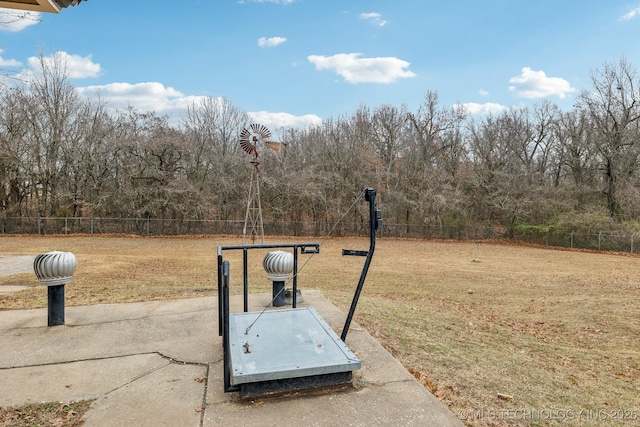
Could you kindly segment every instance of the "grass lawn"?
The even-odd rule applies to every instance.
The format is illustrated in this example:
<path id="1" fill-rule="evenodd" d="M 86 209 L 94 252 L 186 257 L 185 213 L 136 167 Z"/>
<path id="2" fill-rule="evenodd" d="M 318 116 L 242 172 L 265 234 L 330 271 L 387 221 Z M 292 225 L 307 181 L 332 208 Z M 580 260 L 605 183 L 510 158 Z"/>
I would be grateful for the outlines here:
<path id="1" fill-rule="evenodd" d="M 376 250 L 354 320 L 376 337 L 408 370 L 468 425 L 552 425 L 569 422 L 574 425 L 601 425 L 605 417 L 610 425 L 640 425 L 640 256 L 594 253 L 519 246 L 505 243 L 441 242 L 415 240 L 378 239 Z M 206 237 L 173 237 L 153 238 L 110 236 L 1 236 L 0 255 L 33 255 L 53 250 L 72 251 L 79 265 L 65 292 L 66 306 L 216 295 L 216 247 L 239 243 L 238 238 Z M 341 249 L 368 249 L 368 239 L 331 239 L 322 243 L 321 253 L 312 257 L 299 274 L 299 288 L 318 289 L 346 314 L 365 258 L 341 256 Z M 31 286 L 27 290 L 0 294 L 0 310 L 46 307 L 46 293 L 32 273 L 0 277 L 0 285 Z M 263 292 L 272 288 L 262 269 L 262 254 L 250 253 L 250 292 Z M 240 252 L 229 252 L 232 272 L 232 290 L 241 293 Z M 290 242 L 295 240 L 270 238 L 267 243 Z M 314 242 L 320 239 L 300 238 L 294 242 Z M 310 255 L 301 255 L 301 266 Z"/>

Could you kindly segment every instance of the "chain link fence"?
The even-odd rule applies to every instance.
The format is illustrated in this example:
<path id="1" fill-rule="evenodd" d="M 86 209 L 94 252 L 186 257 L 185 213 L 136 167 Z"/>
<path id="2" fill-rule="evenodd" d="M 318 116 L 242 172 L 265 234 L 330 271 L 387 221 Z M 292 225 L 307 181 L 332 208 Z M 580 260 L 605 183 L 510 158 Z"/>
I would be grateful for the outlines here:
<path id="1" fill-rule="evenodd" d="M 514 239 L 542 245 L 602 251 L 612 251 L 619 252 L 636 253 L 640 252 L 640 233 L 626 234 L 606 234 L 602 232 L 597 234 L 580 234 L 576 233 L 562 234 L 521 235 L 513 237 Z"/>
<path id="2" fill-rule="evenodd" d="M 41 235 L 64 234 L 127 234 L 145 236 L 190 235 L 243 235 L 244 221 L 232 220 L 188 220 L 145 218 L 88 218 L 66 217 L 62 218 L 40 217 L 8 217 L 0 220 L 0 230 L 2 234 L 34 234 Z M 381 237 L 477 241 L 509 238 L 534 244 L 604 251 L 612 251 L 634 253 L 640 252 L 640 233 L 621 235 L 600 233 L 596 234 L 541 234 L 519 234 L 509 237 L 504 230 L 498 230 L 491 226 L 444 227 L 429 225 L 399 224 L 385 224 L 378 232 Z M 367 237 L 369 230 L 368 223 L 341 222 L 337 224 L 325 222 L 306 222 L 279 221 L 275 222 L 264 222 L 263 226 L 265 235 L 274 236 L 325 236 L 331 232 L 332 236 L 341 237 Z"/>

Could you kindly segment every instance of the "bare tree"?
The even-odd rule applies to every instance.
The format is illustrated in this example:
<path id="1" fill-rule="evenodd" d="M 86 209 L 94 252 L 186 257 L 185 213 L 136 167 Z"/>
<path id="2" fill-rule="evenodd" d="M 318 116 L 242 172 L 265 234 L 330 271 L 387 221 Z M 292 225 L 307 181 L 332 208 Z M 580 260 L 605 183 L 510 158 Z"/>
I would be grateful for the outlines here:
<path id="1" fill-rule="evenodd" d="M 248 114 L 227 98 L 204 97 L 204 98 L 188 107 L 186 116 L 183 123 L 189 137 L 196 145 L 192 148 L 196 149 L 196 156 L 201 157 L 207 147 L 215 152 L 215 155 L 223 157 L 230 153 L 238 150 L 238 134 L 248 122 Z"/>
<path id="2" fill-rule="evenodd" d="M 73 126 L 68 130 L 69 136 L 69 143 L 63 148 L 63 162 L 67 165 L 68 177 L 67 197 L 69 201 L 69 209 L 73 216 L 79 216 L 110 215 L 114 213 L 116 197 L 123 188 L 118 180 L 119 170 L 121 163 L 121 144 L 118 143 L 117 122 L 107 109 L 105 104 L 99 100 L 84 100 L 79 106 Z"/>
<path id="3" fill-rule="evenodd" d="M 531 125 L 532 135 L 528 145 L 525 149 L 525 156 L 528 160 L 529 173 L 532 179 L 542 180 L 548 176 L 549 158 L 557 142 L 555 138 L 554 125 L 557 122 L 560 111 L 558 106 L 547 100 L 544 100 L 535 104 L 531 113 Z"/>
<path id="4" fill-rule="evenodd" d="M 39 215 L 55 215 L 64 203 L 64 177 L 67 173 L 67 165 L 62 158 L 64 149 L 73 144 L 71 129 L 81 103 L 75 88 L 69 81 L 69 75 L 66 65 L 60 56 L 55 55 L 51 58 L 45 58 L 41 52 L 39 60 L 40 72 L 24 91 L 22 99 L 22 110 L 28 123 L 29 131 L 25 142 L 30 148 L 30 155 L 33 162 L 30 168 L 31 198 L 37 202 Z"/>
<path id="5" fill-rule="evenodd" d="M 466 115 L 463 107 L 444 107 L 439 104 L 438 92 L 428 91 L 417 112 L 408 114 L 411 131 L 407 139 L 408 149 L 402 159 L 402 169 L 404 201 L 406 212 L 405 222 L 415 221 L 421 224 L 436 223 L 442 232 L 446 217 L 453 218 L 452 211 L 459 207 L 460 195 L 458 191 L 459 174 L 460 168 L 466 161 L 467 151 L 463 131 Z"/>
<path id="6" fill-rule="evenodd" d="M 602 175 L 604 179 L 603 191 L 610 216 L 615 219 L 621 219 L 622 213 L 618 192 L 637 171 L 638 166 L 640 107 L 640 82 L 636 71 L 625 59 L 621 59 L 617 64 L 606 63 L 591 75 L 592 88 L 581 93 L 579 106 L 586 111 L 597 132 L 594 142 L 598 150 L 601 160 Z"/>
<path id="7" fill-rule="evenodd" d="M 465 150 L 460 131 L 466 117 L 465 107 L 455 106 L 448 108 L 440 106 L 438 92 L 428 91 L 423 102 L 415 114 L 409 112 L 408 117 L 414 132 L 411 142 L 415 167 L 436 167 L 443 166 L 455 175 L 456 159 L 463 158 Z"/>
<path id="8" fill-rule="evenodd" d="M 189 189 L 183 176 L 185 151 L 180 133 L 168 125 L 168 118 L 150 113 L 141 113 L 129 108 L 121 124 L 127 128 L 122 148 L 124 156 L 123 171 L 124 177 L 123 182 L 125 191 L 121 191 L 122 201 L 127 211 L 138 217 L 170 218 L 175 217 L 181 218 L 184 213 L 194 207 L 198 207 L 197 203 L 190 204 L 198 199 L 198 193 L 186 196 Z M 182 205 L 189 198 L 189 206 Z"/>
<path id="9" fill-rule="evenodd" d="M 238 140 L 240 131 L 248 124 L 248 116 L 245 112 L 226 98 L 207 97 L 189 107 L 183 123 L 186 137 L 188 159 L 186 172 L 188 180 L 195 186 L 199 194 L 203 194 L 202 204 L 216 204 L 215 216 L 224 219 L 230 219 L 238 212 L 242 212 L 242 203 L 240 198 L 240 193 L 244 194 L 236 183 L 246 181 L 248 175 L 244 174 L 238 175 L 241 170 L 241 154 L 238 150 Z"/>
<path id="10" fill-rule="evenodd" d="M 568 112 L 562 112 L 558 114 L 554 124 L 554 138 L 557 142 L 553 148 L 551 156 L 554 165 L 552 177 L 554 187 L 558 188 L 562 185 L 570 189 L 574 189 L 581 203 L 587 201 L 582 199 L 582 194 L 588 192 L 596 185 L 597 159 L 597 150 L 593 142 L 593 129 L 589 119 L 583 111 L 575 109 Z"/>
<path id="11" fill-rule="evenodd" d="M 471 200 L 475 218 L 484 218 L 490 222 L 496 222 L 510 227 L 525 219 L 527 212 L 531 212 L 530 183 L 522 151 L 530 137 L 530 129 L 521 110 L 504 112 L 497 117 L 488 116 L 478 123 L 470 122 L 471 143 L 470 147 L 475 179 L 473 196 Z"/>
<path id="12" fill-rule="evenodd" d="M 29 168 L 29 148 L 26 142 L 28 140 L 29 128 L 23 109 L 23 91 L 13 90 L 0 91 L 0 206 L 3 216 L 15 215 L 20 216 L 28 214 L 27 205 L 28 196 L 27 191 Z"/>

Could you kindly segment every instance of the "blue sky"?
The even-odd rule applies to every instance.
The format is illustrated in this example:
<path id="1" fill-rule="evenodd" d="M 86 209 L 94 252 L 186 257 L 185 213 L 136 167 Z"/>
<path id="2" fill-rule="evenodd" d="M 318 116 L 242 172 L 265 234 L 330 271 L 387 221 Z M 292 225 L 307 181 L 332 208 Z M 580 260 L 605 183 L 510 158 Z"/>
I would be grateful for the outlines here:
<path id="1" fill-rule="evenodd" d="M 435 2 L 422 0 L 183 0 L 176 2 L 108 0 L 89 0 L 55 14 L 33 14 L 17 20 L 8 9 L 0 9 L 0 74 L 27 79 L 35 66 L 38 54 L 64 56 L 72 81 L 85 97 L 99 95 L 113 107 L 131 105 L 143 111 L 152 110 L 178 120 L 186 107 L 204 96 L 225 97 L 250 114 L 253 120 L 275 129 L 280 126 L 300 126 L 352 113 L 362 104 L 374 108 L 382 104 L 405 105 L 415 112 L 428 90 L 437 91 L 442 105 L 466 104 L 470 113 L 484 114 L 513 106 L 528 105 L 545 98 L 568 110 L 581 90 L 589 88 L 589 74 L 606 62 L 617 62 L 624 56 L 636 69 L 640 68 L 640 0 L 619 1 L 583 0 L 579 1 L 457 0 Z"/>

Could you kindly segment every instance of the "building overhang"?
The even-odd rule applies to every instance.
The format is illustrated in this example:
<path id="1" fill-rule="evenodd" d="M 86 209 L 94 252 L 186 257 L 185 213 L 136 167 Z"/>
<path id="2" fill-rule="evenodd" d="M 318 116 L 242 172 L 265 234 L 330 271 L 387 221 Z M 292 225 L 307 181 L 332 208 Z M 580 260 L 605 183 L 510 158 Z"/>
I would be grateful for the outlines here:
<path id="1" fill-rule="evenodd" d="M 70 6 L 74 6 L 83 0 L 0 0 L 0 8 L 6 8 L 39 12 L 58 13 L 64 8 Z"/>

